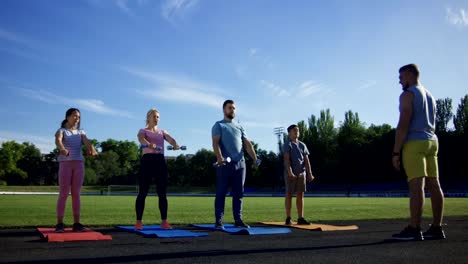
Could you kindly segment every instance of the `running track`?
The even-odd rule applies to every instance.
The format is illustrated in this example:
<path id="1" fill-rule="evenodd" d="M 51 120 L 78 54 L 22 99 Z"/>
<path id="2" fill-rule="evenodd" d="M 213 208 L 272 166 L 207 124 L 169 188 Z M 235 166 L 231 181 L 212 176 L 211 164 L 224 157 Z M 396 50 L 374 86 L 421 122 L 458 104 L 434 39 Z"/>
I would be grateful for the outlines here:
<path id="1" fill-rule="evenodd" d="M 422 264 L 435 263 L 468 263 L 468 217 L 450 217 L 445 219 L 448 239 L 441 241 L 403 242 L 393 242 L 388 239 L 393 233 L 402 229 L 407 222 L 403 220 L 374 220 L 350 222 L 335 222 L 329 224 L 357 224 L 361 228 L 356 231 L 324 232 L 303 231 L 294 229 L 292 234 L 268 236 L 238 236 L 217 232 L 209 232 L 209 236 L 204 238 L 166 239 L 144 238 L 135 234 L 123 232 L 112 228 L 95 229 L 113 236 L 113 241 L 48 243 L 39 240 L 38 234 L 32 229 L 0 229 L 0 263 L 102 263 L 230 263 L 347 263 L 418 263 Z"/>

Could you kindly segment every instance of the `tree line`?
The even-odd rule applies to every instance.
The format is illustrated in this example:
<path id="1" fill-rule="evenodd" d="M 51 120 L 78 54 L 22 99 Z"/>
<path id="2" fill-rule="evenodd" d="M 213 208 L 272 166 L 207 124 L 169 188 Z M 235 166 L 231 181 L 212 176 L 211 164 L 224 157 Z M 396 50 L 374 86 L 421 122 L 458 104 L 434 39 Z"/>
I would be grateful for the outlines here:
<path id="1" fill-rule="evenodd" d="M 396 129 L 387 124 L 366 126 L 360 119 L 358 113 L 351 111 L 345 113 L 344 120 L 336 128 L 334 117 L 329 109 L 321 110 L 318 116 L 312 115 L 307 119 L 297 123 L 301 132 L 300 139 L 306 144 L 310 152 L 310 158 L 316 184 L 332 184 L 349 185 L 400 182 L 405 180 L 404 174 L 395 172 L 391 163 L 391 156 Z M 436 133 L 440 141 L 439 158 L 439 168 L 442 184 L 455 186 L 461 182 L 468 183 L 468 135 L 468 95 L 465 95 L 460 101 L 454 114 L 451 98 L 437 99 Z M 28 142 L 20 143 L 13 141 L 2 142 L 0 150 L 0 185 L 57 185 L 58 164 L 56 159 L 58 152 L 57 148 L 48 154 L 41 154 L 38 148 Z M 109 139 L 104 141 L 91 140 L 101 154 L 96 157 L 85 157 L 85 185 L 108 185 L 112 184 L 125 185 L 136 183 L 140 164 L 141 150 L 135 142 Z M 181 155 L 167 160 L 171 186 L 188 186 L 211 187 L 215 185 L 216 172 L 212 165 L 216 158 L 212 150 L 201 149 L 192 155 Z M 283 185 L 282 174 L 283 169 L 282 157 L 277 153 L 260 149 L 257 143 L 253 145 L 263 163 L 256 169 L 247 169 L 246 187 L 265 188 L 277 188 Z M 247 163 L 250 167 L 252 162 L 246 154 Z M 454 128 L 448 128 L 451 120 Z M 283 142 L 288 138 L 284 133 Z"/>

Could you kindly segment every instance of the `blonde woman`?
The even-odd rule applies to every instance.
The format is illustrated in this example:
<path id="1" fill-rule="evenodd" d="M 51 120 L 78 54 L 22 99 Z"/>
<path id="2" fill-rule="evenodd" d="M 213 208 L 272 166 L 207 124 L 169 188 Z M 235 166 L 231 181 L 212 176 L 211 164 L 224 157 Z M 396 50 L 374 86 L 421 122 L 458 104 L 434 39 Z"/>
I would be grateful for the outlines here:
<path id="1" fill-rule="evenodd" d="M 158 110 L 154 109 L 150 109 L 147 113 L 146 122 L 146 127 L 138 131 L 138 141 L 143 145 L 148 146 L 143 149 L 143 155 L 141 159 L 140 173 L 138 178 L 139 184 L 139 192 L 135 203 L 136 219 L 135 229 L 139 230 L 143 229 L 142 219 L 145 205 L 145 200 L 154 177 L 155 180 L 159 202 L 159 208 L 162 222 L 161 223 L 161 227 L 165 229 L 172 229 L 171 225 L 168 223 L 167 218 L 168 203 L 166 194 L 168 181 L 168 175 L 167 166 L 164 155 L 164 141 L 167 141 L 176 150 L 180 149 L 180 147 L 175 140 L 169 135 L 167 131 L 158 128 L 158 124 L 160 119 L 160 114 Z"/>

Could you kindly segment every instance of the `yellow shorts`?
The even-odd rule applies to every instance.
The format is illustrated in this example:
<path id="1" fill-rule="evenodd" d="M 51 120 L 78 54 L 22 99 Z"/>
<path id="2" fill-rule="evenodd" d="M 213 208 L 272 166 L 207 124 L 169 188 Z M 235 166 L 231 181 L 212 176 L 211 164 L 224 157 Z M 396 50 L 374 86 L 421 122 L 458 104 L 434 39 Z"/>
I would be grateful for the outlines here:
<path id="1" fill-rule="evenodd" d="M 403 166 L 406 172 L 408 182 L 416 178 L 423 177 L 438 177 L 438 160 L 437 156 L 438 152 L 438 140 L 415 140 L 413 141 L 409 141 L 404 144 L 403 149 L 402 156 Z"/>

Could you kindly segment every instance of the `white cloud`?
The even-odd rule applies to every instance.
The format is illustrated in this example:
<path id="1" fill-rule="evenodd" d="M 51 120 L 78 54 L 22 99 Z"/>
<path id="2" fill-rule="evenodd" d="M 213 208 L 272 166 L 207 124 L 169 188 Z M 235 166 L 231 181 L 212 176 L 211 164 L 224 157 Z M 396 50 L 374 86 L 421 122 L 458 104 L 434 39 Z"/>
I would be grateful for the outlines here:
<path id="1" fill-rule="evenodd" d="M 300 84 L 298 92 L 298 97 L 308 97 L 308 96 L 322 92 L 324 89 L 324 85 L 310 80 L 307 80 Z"/>
<path id="2" fill-rule="evenodd" d="M 140 95 L 148 96 L 166 101 L 194 104 L 211 107 L 219 109 L 226 97 L 223 96 L 224 92 L 218 88 L 208 84 L 193 80 L 185 76 L 159 73 L 153 73 L 131 69 L 123 69 L 133 75 L 150 82 L 155 88 L 137 91 Z"/>
<path id="3" fill-rule="evenodd" d="M 41 152 L 42 153 L 50 153 L 55 147 L 54 138 L 53 134 L 47 137 L 45 136 L 41 136 L 25 134 L 15 132 L 5 131 L 0 131 L 0 143 L 7 141 L 15 141 L 19 143 L 28 142 L 33 143 Z"/>
<path id="4" fill-rule="evenodd" d="M 466 9 L 461 9 L 453 11 L 451 8 L 447 8 L 446 11 L 446 18 L 449 23 L 456 26 L 467 27 L 468 27 L 468 13 L 464 10 Z"/>
<path id="5" fill-rule="evenodd" d="M 122 11 L 128 15 L 130 16 L 134 16 L 134 14 L 130 7 L 128 5 L 128 0 L 114 0 L 114 4 Z M 138 3 L 140 6 L 142 2 L 138 2 Z"/>
<path id="6" fill-rule="evenodd" d="M 26 97 L 46 103 L 51 104 L 59 104 L 82 109 L 97 113 L 122 117 L 133 118 L 131 114 L 125 111 L 116 110 L 106 106 L 104 102 L 100 100 L 96 99 L 73 99 L 53 94 L 49 92 L 42 90 L 36 90 L 20 88 L 19 90 L 22 95 Z"/>
<path id="7" fill-rule="evenodd" d="M 168 21 L 172 23 L 177 19 L 183 17 L 194 8 L 198 4 L 198 0 L 164 0 L 163 2 L 162 0 L 161 11 L 161 16 Z"/>
<path id="8" fill-rule="evenodd" d="M 288 90 L 284 89 L 283 89 L 278 85 L 274 83 L 263 80 L 260 81 L 261 86 L 265 88 L 267 91 L 267 93 L 270 93 L 275 95 L 279 97 L 287 97 L 291 96 L 291 94 Z"/>

